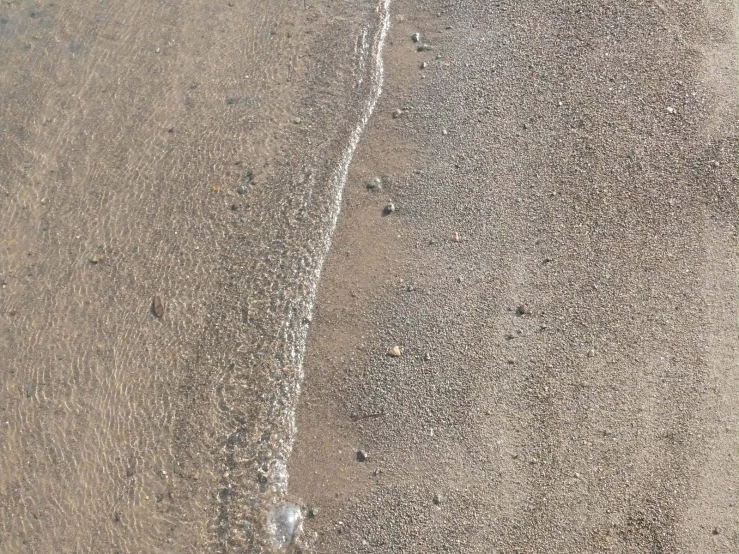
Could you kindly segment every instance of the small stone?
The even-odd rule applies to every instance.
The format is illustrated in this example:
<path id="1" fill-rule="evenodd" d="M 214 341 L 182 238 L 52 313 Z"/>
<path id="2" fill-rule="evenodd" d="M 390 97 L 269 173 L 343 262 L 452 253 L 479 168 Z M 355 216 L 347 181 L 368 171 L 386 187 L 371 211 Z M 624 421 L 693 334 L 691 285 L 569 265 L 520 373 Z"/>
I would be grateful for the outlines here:
<path id="1" fill-rule="evenodd" d="M 426 69 L 428 67 L 428 63 L 424 61 L 420 65 L 420 69 Z"/>
<path id="2" fill-rule="evenodd" d="M 587 356 L 592 358 L 593 357 L 595 356 L 595 349 L 590 349 L 587 354 Z"/>
<path id="3" fill-rule="evenodd" d="M 439 505 L 441 504 L 442 500 L 440 494 L 436 493 L 433 497 L 433 503 L 438 506 Z"/>
<path id="4" fill-rule="evenodd" d="M 423 44 L 422 44 L 417 47 L 417 51 L 420 52 L 432 50 L 434 48 L 430 45 L 425 43 Z"/>
<path id="5" fill-rule="evenodd" d="M 673 115 L 676 113 L 676 109 L 674 107 L 670 106 L 669 105 L 666 109 L 666 110 L 669 114 Z"/>
<path id="6" fill-rule="evenodd" d="M 162 318 L 164 314 L 164 305 L 160 296 L 155 294 L 152 301 L 152 310 L 154 314 L 157 318 Z"/>
<path id="7" fill-rule="evenodd" d="M 523 305 L 519 305 L 516 310 L 517 315 L 530 315 L 531 313 L 530 309 L 527 306 Z"/>
<path id="8" fill-rule="evenodd" d="M 424 361 L 428 361 L 427 362 L 431 360 L 431 356 L 429 352 L 426 352 L 424 355 Z"/>
<path id="9" fill-rule="evenodd" d="M 453 242 L 458 243 L 461 241 L 460 233 L 456 232 L 452 235 L 451 239 Z"/>
<path id="10" fill-rule="evenodd" d="M 446 128 L 442 129 L 442 134 L 443 136 L 447 136 L 448 134 L 448 132 Z"/>
<path id="11" fill-rule="evenodd" d="M 367 461 L 369 456 L 367 452 L 363 450 L 358 450 L 356 454 L 356 458 L 358 462 L 363 462 Z"/>
<path id="12" fill-rule="evenodd" d="M 411 40 L 415 43 L 417 43 L 421 41 L 421 37 L 420 33 L 417 32 L 412 35 L 411 36 Z"/>
<path id="13" fill-rule="evenodd" d="M 378 191 L 382 190 L 382 182 L 381 178 L 379 176 L 375 177 L 370 181 L 366 184 L 367 189 L 374 191 Z"/>
<path id="14" fill-rule="evenodd" d="M 721 530 L 717 527 L 713 529 L 712 532 L 713 535 L 717 535 L 721 534 Z"/>
<path id="15" fill-rule="evenodd" d="M 389 203 L 384 207 L 383 212 L 385 215 L 389 215 L 395 212 L 396 208 L 394 204 L 393 203 Z"/>
<path id="16" fill-rule="evenodd" d="M 302 122 L 301 118 L 297 117 L 293 120 L 296 125 L 300 125 Z"/>
<path id="17" fill-rule="evenodd" d="M 313 518 L 317 516 L 319 512 L 318 508 L 317 508 L 313 506 L 309 506 L 307 510 L 307 515 L 309 518 Z"/>
<path id="18" fill-rule="evenodd" d="M 161 52 L 161 50 L 158 46 L 155 51 L 157 54 Z"/>
<path id="19" fill-rule="evenodd" d="M 392 112 L 392 115 L 393 119 L 397 119 L 401 117 L 402 116 L 404 112 L 399 107 Z"/>
<path id="20" fill-rule="evenodd" d="M 237 193 L 241 195 L 245 194 L 246 192 L 246 187 L 243 185 L 239 185 L 236 190 Z"/>
<path id="21" fill-rule="evenodd" d="M 402 351 L 400 346 L 399 345 L 395 345 L 388 349 L 387 354 L 392 357 L 397 358 L 401 356 L 402 355 Z"/>
<path id="22" fill-rule="evenodd" d="M 99 264 L 100 260 L 97 256 L 93 256 L 89 258 L 89 263 L 93 265 Z"/>

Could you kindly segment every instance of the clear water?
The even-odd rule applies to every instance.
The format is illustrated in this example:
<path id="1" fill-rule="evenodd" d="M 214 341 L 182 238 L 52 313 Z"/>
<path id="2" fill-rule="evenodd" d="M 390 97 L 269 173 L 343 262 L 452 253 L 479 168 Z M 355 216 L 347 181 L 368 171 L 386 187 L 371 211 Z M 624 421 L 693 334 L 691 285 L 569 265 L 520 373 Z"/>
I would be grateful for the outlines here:
<path id="1" fill-rule="evenodd" d="M 248 0 L 216 5 L 193 0 L 166 3 L 77 0 L 39 7 L 29 0 L 0 3 L 0 166 L 5 170 L 0 192 L 0 354 L 4 362 L 0 392 L 0 502 L 5 511 L 0 523 L 3 550 L 52 552 L 69 547 L 80 552 L 268 552 L 298 539 L 300 516 L 288 493 L 288 467 L 308 324 L 322 265 L 336 224 L 349 163 L 381 90 L 380 50 L 389 21 L 387 0 L 313 4 L 308 11 L 295 4 Z M 150 313 L 153 295 L 161 296 L 165 313 L 159 318 Z"/>

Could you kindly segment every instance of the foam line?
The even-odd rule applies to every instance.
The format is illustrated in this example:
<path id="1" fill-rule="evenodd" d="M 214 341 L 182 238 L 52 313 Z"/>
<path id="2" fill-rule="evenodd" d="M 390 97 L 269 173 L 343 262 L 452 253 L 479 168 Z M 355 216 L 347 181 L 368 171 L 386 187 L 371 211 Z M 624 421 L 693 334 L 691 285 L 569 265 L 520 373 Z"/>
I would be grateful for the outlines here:
<path id="1" fill-rule="evenodd" d="M 384 86 L 384 75 L 383 52 L 390 26 L 390 8 L 391 0 L 379 0 L 377 9 L 380 15 L 379 27 L 375 37 L 372 49 L 372 56 L 374 60 L 374 68 L 370 92 L 365 102 L 364 109 L 335 170 L 329 184 L 330 198 L 328 227 L 323 237 L 323 241 L 316 251 L 315 268 L 309 283 L 305 301 L 305 311 L 309 317 L 313 315 L 318 286 L 325 261 L 330 250 L 332 238 L 337 226 L 351 162 L 362 135 L 374 111 Z M 291 349 L 291 357 L 297 370 L 293 401 L 290 403 L 285 440 L 282 445 L 284 456 L 284 464 L 292 448 L 295 432 L 295 418 L 296 402 L 300 387 L 304 377 L 304 362 L 308 330 L 308 325 L 300 321 L 298 325 L 298 332 Z M 286 468 L 280 468 L 285 472 L 282 492 L 287 493 L 287 475 Z M 291 325 L 289 321 L 286 325 L 286 336 Z"/>

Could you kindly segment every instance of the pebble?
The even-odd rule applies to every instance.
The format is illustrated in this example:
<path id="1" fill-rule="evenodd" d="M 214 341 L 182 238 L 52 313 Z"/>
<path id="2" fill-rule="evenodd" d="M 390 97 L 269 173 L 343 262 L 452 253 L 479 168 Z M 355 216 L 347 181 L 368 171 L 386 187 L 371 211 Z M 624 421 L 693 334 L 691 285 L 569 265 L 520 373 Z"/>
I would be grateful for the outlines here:
<path id="1" fill-rule="evenodd" d="M 437 493 L 433 495 L 433 503 L 436 505 L 440 505 L 442 501 L 442 500 L 441 496 Z"/>
<path id="2" fill-rule="evenodd" d="M 401 356 L 402 354 L 401 346 L 395 345 L 388 349 L 387 354 L 392 357 L 397 358 Z"/>
<path id="3" fill-rule="evenodd" d="M 154 314 L 157 318 L 162 318 L 164 314 L 164 305 L 160 296 L 155 294 L 152 301 L 152 310 Z"/>
<path id="4" fill-rule="evenodd" d="M 319 511 L 317 507 L 312 506 L 307 509 L 307 515 L 309 518 L 313 518 L 317 516 Z"/>
<path id="5" fill-rule="evenodd" d="M 392 114 L 393 119 L 397 119 L 401 117 L 403 115 L 404 111 L 398 108 L 393 111 Z"/>
<path id="6" fill-rule="evenodd" d="M 523 305 L 519 305 L 516 310 L 517 315 L 530 315 L 531 311 L 527 306 Z"/>
<path id="7" fill-rule="evenodd" d="M 594 349 L 590 349 L 587 354 L 588 357 L 594 357 L 595 355 L 595 351 Z"/>
<path id="8" fill-rule="evenodd" d="M 358 462 L 363 462 L 367 461 L 369 456 L 367 452 L 363 450 L 358 450 L 356 454 L 356 458 Z"/>
<path id="9" fill-rule="evenodd" d="M 430 353 L 428 352 L 427 351 L 424 355 L 424 361 L 430 361 L 431 357 Z"/>
<path id="10" fill-rule="evenodd" d="M 385 207 L 383 211 L 385 215 L 388 215 L 394 213 L 396 209 L 395 205 L 392 203 L 388 203 Z"/>
<path id="11" fill-rule="evenodd" d="M 382 190 L 382 181 L 380 177 L 378 176 L 379 177 L 375 177 L 370 181 L 366 184 L 367 189 L 371 190 L 378 191 Z"/>
<path id="12" fill-rule="evenodd" d="M 447 134 L 448 136 L 448 132 L 446 128 L 442 129 L 442 135 L 446 136 Z"/>
<path id="13" fill-rule="evenodd" d="M 676 112 L 675 108 L 671 106 L 668 106 L 666 109 L 669 114 L 675 114 Z"/>
<path id="14" fill-rule="evenodd" d="M 420 33 L 417 32 L 412 35 L 411 36 L 411 40 L 415 43 L 417 43 L 421 41 L 421 37 Z"/>
<path id="15" fill-rule="evenodd" d="M 237 193 L 241 195 L 245 194 L 246 192 L 246 187 L 243 185 L 239 185 L 236 190 Z"/>
<path id="16" fill-rule="evenodd" d="M 99 263 L 100 261 L 100 259 L 96 256 L 92 256 L 89 260 L 89 262 L 90 264 L 95 265 Z"/>
<path id="17" fill-rule="evenodd" d="M 455 232 L 452 236 L 452 241 L 456 243 L 459 243 L 461 240 L 460 234 L 457 232 Z"/>
<path id="18" fill-rule="evenodd" d="M 432 50 L 434 48 L 430 45 L 425 43 L 423 44 L 422 44 L 417 47 L 417 51 L 420 52 Z"/>
<path id="19" fill-rule="evenodd" d="M 424 61 L 420 65 L 420 69 L 426 69 L 428 67 L 428 63 Z"/>

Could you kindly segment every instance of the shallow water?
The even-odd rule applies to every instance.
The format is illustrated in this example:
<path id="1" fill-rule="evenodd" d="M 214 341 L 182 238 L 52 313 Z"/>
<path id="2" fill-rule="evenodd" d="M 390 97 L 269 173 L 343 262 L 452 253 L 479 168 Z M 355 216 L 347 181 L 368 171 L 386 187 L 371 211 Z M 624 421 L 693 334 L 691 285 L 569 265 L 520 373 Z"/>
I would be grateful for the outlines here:
<path id="1" fill-rule="evenodd" d="M 0 186 L 0 387 L 0 551 L 259 552 L 274 549 L 274 508 L 287 499 L 287 471 L 305 340 L 321 265 L 328 249 L 351 156 L 379 91 L 376 57 L 388 2 L 310 3 L 249 1 L 219 5 L 193 0 L 175 3 L 75 1 L 46 6 L 21 0 L 0 7 L 0 166 L 8 169 Z M 152 308 L 153 296 L 160 296 L 165 311 L 159 318 Z"/>

